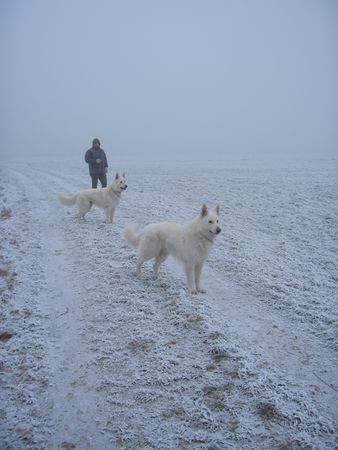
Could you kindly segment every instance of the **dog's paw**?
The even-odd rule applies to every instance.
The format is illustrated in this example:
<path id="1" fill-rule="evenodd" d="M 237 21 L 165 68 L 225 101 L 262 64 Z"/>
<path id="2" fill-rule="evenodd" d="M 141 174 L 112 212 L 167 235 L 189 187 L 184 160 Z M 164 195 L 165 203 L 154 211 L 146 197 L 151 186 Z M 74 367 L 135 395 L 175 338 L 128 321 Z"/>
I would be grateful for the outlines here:
<path id="1" fill-rule="evenodd" d="M 198 292 L 203 294 L 207 293 L 207 290 L 202 288 L 200 288 L 199 287 Z"/>
<path id="2" fill-rule="evenodd" d="M 191 294 L 195 295 L 199 292 L 195 289 L 191 289 L 189 290 Z"/>

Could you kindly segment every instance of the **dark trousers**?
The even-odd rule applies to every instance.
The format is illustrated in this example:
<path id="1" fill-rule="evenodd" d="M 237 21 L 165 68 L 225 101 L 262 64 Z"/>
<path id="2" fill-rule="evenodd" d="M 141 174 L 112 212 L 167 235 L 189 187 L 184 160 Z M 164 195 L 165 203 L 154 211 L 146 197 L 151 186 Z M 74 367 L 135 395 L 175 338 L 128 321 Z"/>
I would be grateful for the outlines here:
<path id="1" fill-rule="evenodd" d="M 106 187 L 107 185 L 107 178 L 105 173 L 101 173 L 103 174 L 93 174 L 91 175 L 92 181 L 92 188 L 97 188 L 98 180 L 99 179 L 102 187 Z"/>

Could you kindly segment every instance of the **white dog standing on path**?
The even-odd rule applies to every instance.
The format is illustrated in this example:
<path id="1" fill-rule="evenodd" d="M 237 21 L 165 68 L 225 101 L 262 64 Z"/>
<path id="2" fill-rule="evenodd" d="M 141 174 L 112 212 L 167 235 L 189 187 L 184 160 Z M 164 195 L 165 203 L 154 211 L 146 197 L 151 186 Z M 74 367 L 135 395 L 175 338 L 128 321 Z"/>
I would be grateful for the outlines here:
<path id="1" fill-rule="evenodd" d="M 203 264 L 210 252 L 215 238 L 221 231 L 219 224 L 219 205 L 212 210 L 208 210 L 207 206 L 203 204 L 200 214 L 193 222 L 187 224 L 167 223 L 169 222 L 150 224 L 145 227 L 138 233 L 128 227 L 124 231 L 124 235 L 130 245 L 138 249 L 137 274 L 140 274 L 142 265 L 145 261 L 155 258 L 153 269 L 155 278 L 157 278 L 160 266 L 170 254 L 183 262 L 185 269 L 189 291 L 194 294 L 198 292 L 203 293 L 207 292 L 200 285 L 201 275 Z"/>
<path id="2" fill-rule="evenodd" d="M 121 193 L 128 188 L 125 179 L 125 172 L 121 177 L 117 172 L 115 178 L 112 184 L 104 188 L 90 189 L 81 191 L 69 197 L 64 196 L 63 194 L 59 194 L 58 197 L 60 202 L 65 205 L 77 205 L 79 210 L 79 218 L 85 220 L 86 213 L 90 210 L 93 205 L 104 209 L 106 213 L 106 223 L 113 223 L 115 209 L 119 204 Z"/>

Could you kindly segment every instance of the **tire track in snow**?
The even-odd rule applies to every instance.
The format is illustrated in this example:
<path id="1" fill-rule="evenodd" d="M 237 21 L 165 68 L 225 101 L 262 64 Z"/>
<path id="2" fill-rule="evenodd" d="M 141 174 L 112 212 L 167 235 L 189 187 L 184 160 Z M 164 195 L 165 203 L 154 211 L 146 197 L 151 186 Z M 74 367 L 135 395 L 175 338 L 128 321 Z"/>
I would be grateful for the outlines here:
<path id="1" fill-rule="evenodd" d="M 104 448 L 109 444 L 98 430 L 94 419 L 99 413 L 100 396 L 94 389 L 96 375 L 92 372 L 86 343 L 81 336 L 86 328 L 80 306 L 81 300 L 74 291 L 74 281 L 72 277 L 72 267 L 73 261 L 69 259 L 68 251 L 64 246 L 61 223 L 50 200 L 55 198 L 55 192 L 50 189 L 50 183 L 42 184 L 32 182 L 37 176 L 28 176 L 16 172 L 16 177 L 32 199 L 38 199 L 37 203 L 31 205 L 35 220 L 36 233 L 40 238 L 40 244 L 44 250 L 44 257 L 41 263 L 44 270 L 45 287 L 37 300 L 42 312 L 50 320 L 45 325 L 48 333 L 46 347 L 48 353 L 51 375 L 51 386 L 48 393 L 45 406 L 54 424 L 49 445 L 56 449 L 63 443 L 74 443 L 81 448 Z M 68 314 L 61 314 L 68 309 Z"/>

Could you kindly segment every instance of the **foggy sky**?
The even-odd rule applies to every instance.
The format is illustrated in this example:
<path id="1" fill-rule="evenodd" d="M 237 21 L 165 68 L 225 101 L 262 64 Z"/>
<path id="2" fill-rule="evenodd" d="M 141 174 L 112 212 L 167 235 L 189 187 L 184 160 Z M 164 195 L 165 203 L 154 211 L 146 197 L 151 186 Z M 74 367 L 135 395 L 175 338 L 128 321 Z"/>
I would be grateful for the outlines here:
<path id="1" fill-rule="evenodd" d="M 6 156 L 33 155 L 68 158 L 83 154 L 94 137 L 99 137 L 108 155 L 135 158 L 163 159 L 168 158 L 185 159 L 193 157 L 212 159 L 244 157 L 337 157 L 338 138 L 337 115 L 338 45 L 338 2 L 334 0 L 111 0 L 0 0 L 1 96 L 1 153 Z"/>

